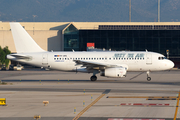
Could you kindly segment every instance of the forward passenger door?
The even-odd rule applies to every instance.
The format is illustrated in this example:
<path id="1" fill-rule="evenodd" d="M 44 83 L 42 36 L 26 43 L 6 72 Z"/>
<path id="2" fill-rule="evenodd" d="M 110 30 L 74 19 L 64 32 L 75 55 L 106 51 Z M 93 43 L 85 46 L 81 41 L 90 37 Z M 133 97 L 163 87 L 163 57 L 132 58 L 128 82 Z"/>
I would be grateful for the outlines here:
<path id="1" fill-rule="evenodd" d="M 152 54 L 148 53 L 146 55 L 146 64 L 148 65 L 152 64 Z"/>

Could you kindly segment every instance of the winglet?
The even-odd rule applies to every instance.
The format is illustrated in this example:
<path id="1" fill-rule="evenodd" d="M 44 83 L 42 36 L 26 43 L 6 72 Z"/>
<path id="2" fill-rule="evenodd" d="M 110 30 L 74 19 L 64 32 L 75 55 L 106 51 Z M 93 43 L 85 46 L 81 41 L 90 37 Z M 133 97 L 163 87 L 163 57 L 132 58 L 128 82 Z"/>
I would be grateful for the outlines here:
<path id="1" fill-rule="evenodd" d="M 21 23 L 13 22 L 11 23 L 10 24 L 10 25 L 14 41 L 17 53 L 21 53 L 36 52 L 42 52 L 46 51 L 42 49 L 32 38 L 20 24 Z"/>

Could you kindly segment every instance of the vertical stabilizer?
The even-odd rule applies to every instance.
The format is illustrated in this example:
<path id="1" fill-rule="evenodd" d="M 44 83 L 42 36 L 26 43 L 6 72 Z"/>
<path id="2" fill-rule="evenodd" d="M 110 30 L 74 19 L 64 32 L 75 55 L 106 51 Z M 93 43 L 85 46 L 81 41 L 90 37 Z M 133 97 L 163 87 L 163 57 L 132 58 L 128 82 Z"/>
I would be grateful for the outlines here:
<path id="1" fill-rule="evenodd" d="M 32 38 L 20 24 L 21 23 L 12 22 L 14 23 L 10 23 L 10 25 L 14 41 L 17 53 L 21 53 L 36 52 L 44 52 L 44 51 Z"/>

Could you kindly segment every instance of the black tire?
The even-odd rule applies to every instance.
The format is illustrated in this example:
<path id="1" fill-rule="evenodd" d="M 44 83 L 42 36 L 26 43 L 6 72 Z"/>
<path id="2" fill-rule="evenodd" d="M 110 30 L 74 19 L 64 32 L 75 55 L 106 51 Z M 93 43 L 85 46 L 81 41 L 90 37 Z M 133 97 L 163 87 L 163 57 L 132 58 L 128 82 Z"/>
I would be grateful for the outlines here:
<path id="1" fill-rule="evenodd" d="M 151 77 L 147 77 L 147 81 L 151 81 Z"/>
<path id="2" fill-rule="evenodd" d="M 97 79 L 97 77 L 95 76 L 91 76 L 90 80 L 92 81 L 96 81 Z"/>

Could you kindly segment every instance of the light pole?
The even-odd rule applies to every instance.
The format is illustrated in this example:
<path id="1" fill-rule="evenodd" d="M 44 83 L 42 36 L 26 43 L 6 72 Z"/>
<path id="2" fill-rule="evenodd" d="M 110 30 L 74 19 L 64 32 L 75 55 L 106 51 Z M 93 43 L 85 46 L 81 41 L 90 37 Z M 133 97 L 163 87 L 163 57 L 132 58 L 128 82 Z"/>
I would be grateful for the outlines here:
<path id="1" fill-rule="evenodd" d="M 158 22 L 160 22 L 160 0 L 158 0 Z"/>
<path id="2" fill-rule="evenodd" d="M 37 17 L 37 15 L 32 15 L 33 17 L 33 22 L 35 22 L 35 17 Z"/>
<path id="3" fill-rule="evenodd" d="M 131 0 L 129 0 L 129 22 L 131 22 Z"/>
<path id="4" fill-rule="evenodd" d="M 167 58 L 168 60 L 169 58 L 169 50 L 166 50 Z"/>

